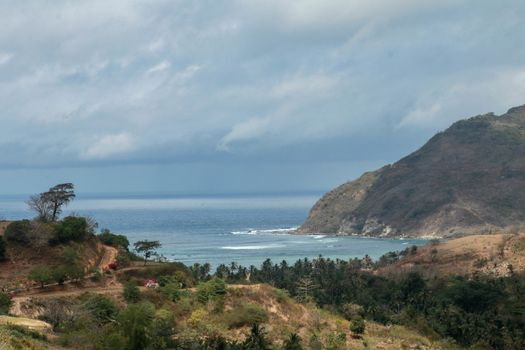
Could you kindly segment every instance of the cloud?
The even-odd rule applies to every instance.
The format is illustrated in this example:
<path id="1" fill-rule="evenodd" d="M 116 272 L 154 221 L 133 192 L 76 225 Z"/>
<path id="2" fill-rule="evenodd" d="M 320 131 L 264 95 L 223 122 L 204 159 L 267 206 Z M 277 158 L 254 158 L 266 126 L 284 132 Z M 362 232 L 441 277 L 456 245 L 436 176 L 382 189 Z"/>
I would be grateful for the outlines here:
<path id="1" fill-rule="evenodd" d="M 269 119 L 263 118 L 254 118 L 247 120 L 233 126 L 232 130 L 225 135 L 221 140 L 218 146 L 218 149 L 228 151 L 230 144 L 235 142 L 248 140 L 259 137 L 265 134 L 267 128 L 269 124 Z"/>
<path id="2" fill-rule="evenodd" d="M 8 53 L 0 53 L 0 65 L 2 65 L 7 63 L 11 60 L 12 56 L 12 54 Z"/>
<path id="3" fill-rule="evenodd" d="M 111 156 L 118 155 L 126 154 L 135 149 L 136 145 L 135 145 L 133 137 L 129 134 L 125 133 L 120 133 L 116 134 L 105 135 L 100 137 L 92 144 L 81 154 L 81 157 L 85 159 L 103 159 Z"/>
<path id="4" fill-rule="evenodd" d="M 148 69 L 146 73 L 150 74 L 153 73 L 166 70 L 167 69 L 170 67 L 170 63 L 167 61 L 163 61 L 159 63 Z"/>
<path id="5" fill-rule="evenodd" d="M 504 7 L 489 1 L 347 1 L 256 1 L 240 0 L 211 2 L 96 0 L 85 2 L 56 1 L 45 3 L 34 1 L 5 1 L 0 4 L 0 48 L 0 123 L 0 166 L 96 165 L 103 163 L 162 161 L 218 161 L 240 162 L 283 157 L 293 160 L 312 153 L 313 143 L 320 152 L 343 162 L 362 157 L 362 147 L 350 147 L 347 140 L 398 137 L 401 151 L 418 145 L 410 135 L 417 134 L 426 138 L 459 118 L 490 111 L 501 112 L 510 106 L 524 103 L 525 48 L 521 44 L 525 31 L 522 20 L 525 15 L 525 3 L 511 0 Z"/>

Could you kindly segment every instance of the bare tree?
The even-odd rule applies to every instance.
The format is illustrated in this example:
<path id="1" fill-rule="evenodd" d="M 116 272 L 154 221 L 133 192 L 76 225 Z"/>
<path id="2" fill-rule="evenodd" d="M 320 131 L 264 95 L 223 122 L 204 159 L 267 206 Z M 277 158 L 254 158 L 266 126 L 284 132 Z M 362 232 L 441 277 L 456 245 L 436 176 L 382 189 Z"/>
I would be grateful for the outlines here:
<path id="1" fill-rule="evenodd" d="M 62 207 L 66 205 L 75 198 L 74 187 L 73 183 L 66 183 L 62 184 L 59 184 L 49 189 L 49 191 L 36 195 L 31 196 L 27 203 L 31 210 L 35 211 L 39 220 L 44 221 L 56 221 L 62 211 Z"/>
<path id="2" fill-rule="evenodd" d="M 32 195 L 27 202 L 29 208 L 37 214 L 37 218 L 39 221 L 46 222 L 50 221 L 52 216 L 52 207 L 50 203 L 41 195 Z"/>
<path id="3" fill-rule="evenodd" d="M 314 291 L 320 287 L 313 281 L 313 280 L 310 276 L 306 276 L 306 277 L 301 278 L 297 281 L 296 285 L 297 293 L 297 299 L 301 301 L 302 302 L 308 302 L 312 300 L 313 294 Z"/>

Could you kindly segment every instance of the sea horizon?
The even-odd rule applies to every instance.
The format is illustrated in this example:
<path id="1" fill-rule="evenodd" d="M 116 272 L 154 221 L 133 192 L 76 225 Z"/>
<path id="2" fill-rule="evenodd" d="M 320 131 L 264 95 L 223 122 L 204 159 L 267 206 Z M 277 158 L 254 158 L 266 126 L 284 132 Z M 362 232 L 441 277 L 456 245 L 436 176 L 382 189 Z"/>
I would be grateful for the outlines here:
<path id="1" fill-rule="evenodd" d="M 127 235 L 131 244 L 140 240 L 159 240 L 162 245 L 158 253 L 168 260 L 181 262 L 187 265 L 209 263 L 214 267 L 233 262 L 246 266 L 259 265 L 268 258 L 277 263 L 285 260 L 290 263 L 303 258 L 313 259 L 319 256 L 336 259 L 363 258 L 366 254 L 375 260 L 387 252 L 403 250 L 412 245 L 425 244 L 424 240 L 377 239 L 368 237 L 340 236 L 325 234 L 292 234 L 305 220 L 310 209 L 320 196 L 309 192 L 291 194 L 270 194 L 266 193 L 252 194 L 209 195 L 131 194 L 79 195 L 64 211 L 62 216 L 79 215 L 92 217 L 98 224 L 98 230 L 107 229 L 115 233 Z M 9 220 L 30 219 L 33 215 L 25 204 L 23 195 L 13 196 L 0 196 L 0 218 Z"/>

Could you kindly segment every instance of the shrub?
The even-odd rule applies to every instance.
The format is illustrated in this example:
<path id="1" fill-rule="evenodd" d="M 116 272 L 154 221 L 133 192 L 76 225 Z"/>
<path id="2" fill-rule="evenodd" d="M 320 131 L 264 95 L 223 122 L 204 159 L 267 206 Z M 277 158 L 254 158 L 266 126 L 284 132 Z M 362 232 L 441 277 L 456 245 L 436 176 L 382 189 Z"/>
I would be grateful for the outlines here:
<path id="1" fill-rule="evenodd" d="M 238 328 L 244 326 L 263 323 L 268 320 L 268 316 L 265 310 L 261 307 L 257 305 L 253 304 L 242 304 L 229 311 L 225 314 L 225 318 L 229 328 Z"/>
<path id="2" fill-rule="evenodd" d="M 366 325 L 364 319 L 361 317 L 354 317 L 351 322 L 350 329 L 354 334 L 361 335 L 364 333 Z"/>
<path id="3" fill-rule="evenodd" d="M 65 282 L 68 276 L 67 266 L 57 266 L 52 269 L 52 279 L 56 282 L 61 285 L 62 284 Z"/>
<path id="4" fill-rule="evenodd" d="M 129 242 L 126 236 L 124 235 L 120 235 L 111 233 L 108 229 L 103 229 L 101 233 L 98 236 L 101 242 L 107 245 L 113 246 L 119 248 L 117 247 L 121 247 L 127 250 L 129 246 Z"/>
<path id="5" fill-rule="evenodd" d="M 161 287 L 161 291 L 168 299 L 172 301 L 176 301 L 180 299 L 180 284 L 172 282 L 171 282 Z"/>
<path id="6" fill-rule="evenodd" d="M 54 244 L 65 243 L 74 240 L 78 241 L 83 240 L 86 236 L 88 232 L 88 224 L 86 218 L 70 216 L 63 219 L 62 221 L 57 223 L 54 230 L 54 235 L 50 243 Z"/>
<path id="7" fill-rule="evenodd" d="M 135 281 L 134 280 L 130 280 L 124 285 L 123 296 L 127 303 L 134 303 L 139 302 L 141 298 L 140 291 Z"/>
<path id="8" fill-rule="evenodd" d="M 77 264 L 72 264 L 74 265 L 69 265 L 65 266 L 65 271 L 66 275 L 69 279 L 77 281 L 81 280 L 84 276 L 85 274 L 83 268 Z"/>
<path id="9" fill-rule="evenodd" d="M 20 221 L 15 221 L 9 224 L 5 229 L 4 236 L 7 241 L 21 244 L 25 244 L 29 243 L 29 237 L 31 229 L 31 222 L 28 220 L 22 220 Z"/>
<path id="10" fill-rule="evenodd" d="M 267 335 L 265 330 L 257 324 L 253 324 L 251 332 L 246 339 L 242 345 L 244 349 L 263 350 L 267 350 L 271 349 L 271 345 L 269 340 L 267 339 Z"/>
<path id="11" fill-rule="evenodd" d="M 194 310 L 191 315 L 188 321 L 190 325 L 194 326 L 192 327 L 197 327 L 207 319 L 208 315 L 208 313 L 203 308 L 199 308 L 195 310 Z"/>
<path id="12" fill-rule="evenodd" d="M 1 292 L 0 293 L 0 314 L 7 314 L 9 311 L 12 305 L 12 301 L 9 295 L 5 293 Z"/>
<path id="13" fill-rule="evenodd" d="M 29 273 L 28 278 L 31 280 L 41 284 L 41 288 L 44 288 L 45 283 L 50 283 L 53 279 L 53 274 L 50 268 L 49 268 L 45 266 L 41 266 L 34 269 Z"/>
<path id="14" fill-rule="evenodd" d="M 221 279 L 217 278 L 213 278 L 213 279 L 207 282 L 201 283 L 197 286 L 197 299 L 200 303 L 205 304 L 211 299 L 218 297 L 222 297 L 226 294 L 227 290 L 227 286 L 225 282 Z"/>
<path id="15" fill-rule="evenodd" d="M 342 305 L 342 312 L 345 318 L 346 319 L 350 321 L 356 318 L 361 317 L 364 315 L 364 309 L 361 305 L 349 303 Z"/>
<path id="16" fill-rule="evenodd" d="M 277 289 L 275 290 L 276 298 L 277 302 L 281 304 L 282 304 L 286 303 L 290 301 L 290 296 L 288 292 L 288 291 L 281 289 Z"/>
<path id="17" fill-rule="evenodd" d="M 303 350 L 303 348 L 301 344 L 301 339 L 297 334 L 293 333 L 294 334 L 291 334 L 289 338 L 285 340 L 283 346 L 283 350 Z"/>
<path id="18" fill-rule="evenodd" d="M 153 332 L 152 325 L 155 313 L 155 307 L 150 303 L 142 303 L 140 304 L 134 304 L 130 305 L 124 310 L 120 312 L 118 316 L 119 330 L 125 340 L 126 347 L 125 345 L 122 349 L 128 349 L 132 350 L 137 349 L 147 349 L 151 341 L 151 333 Z"/>
<path id="19" fill-rule="evenodd" d="M 110 299 L 102 295 L 94 294 L 89 296 L 83 304 L 83 308 L 89 312 L 100 324 L 104 324 L 114 319 L 118 313 L 118 309 L 114 302 Z"/>

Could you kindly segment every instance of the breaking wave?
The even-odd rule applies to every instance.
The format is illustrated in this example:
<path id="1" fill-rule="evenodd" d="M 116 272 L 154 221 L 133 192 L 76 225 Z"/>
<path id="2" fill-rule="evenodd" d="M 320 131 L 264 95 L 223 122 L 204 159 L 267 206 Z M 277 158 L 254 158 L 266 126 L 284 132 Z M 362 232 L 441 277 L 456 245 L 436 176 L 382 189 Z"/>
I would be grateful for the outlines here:
<path id="1" fill-rule="evenodd" d="M 225 246 L 221 247 L 221 249 L 228 250 L 256 250 L 269 249 L 280 248 L 285 247 L 285 245 L 277 244 L 269 244 L 267 245 L 249 245 L 229 246 Z"/>
<path id="2" fill-rule="evenodd" d="M 236 235 L 248 235 L 269 234 L 285 234 L 298 229 L 298 227 L 292 227 L 291 228 L 287 228 L 265 229 L 250 229 L 243 231 L 232 231 L 231 234 Z"/>

